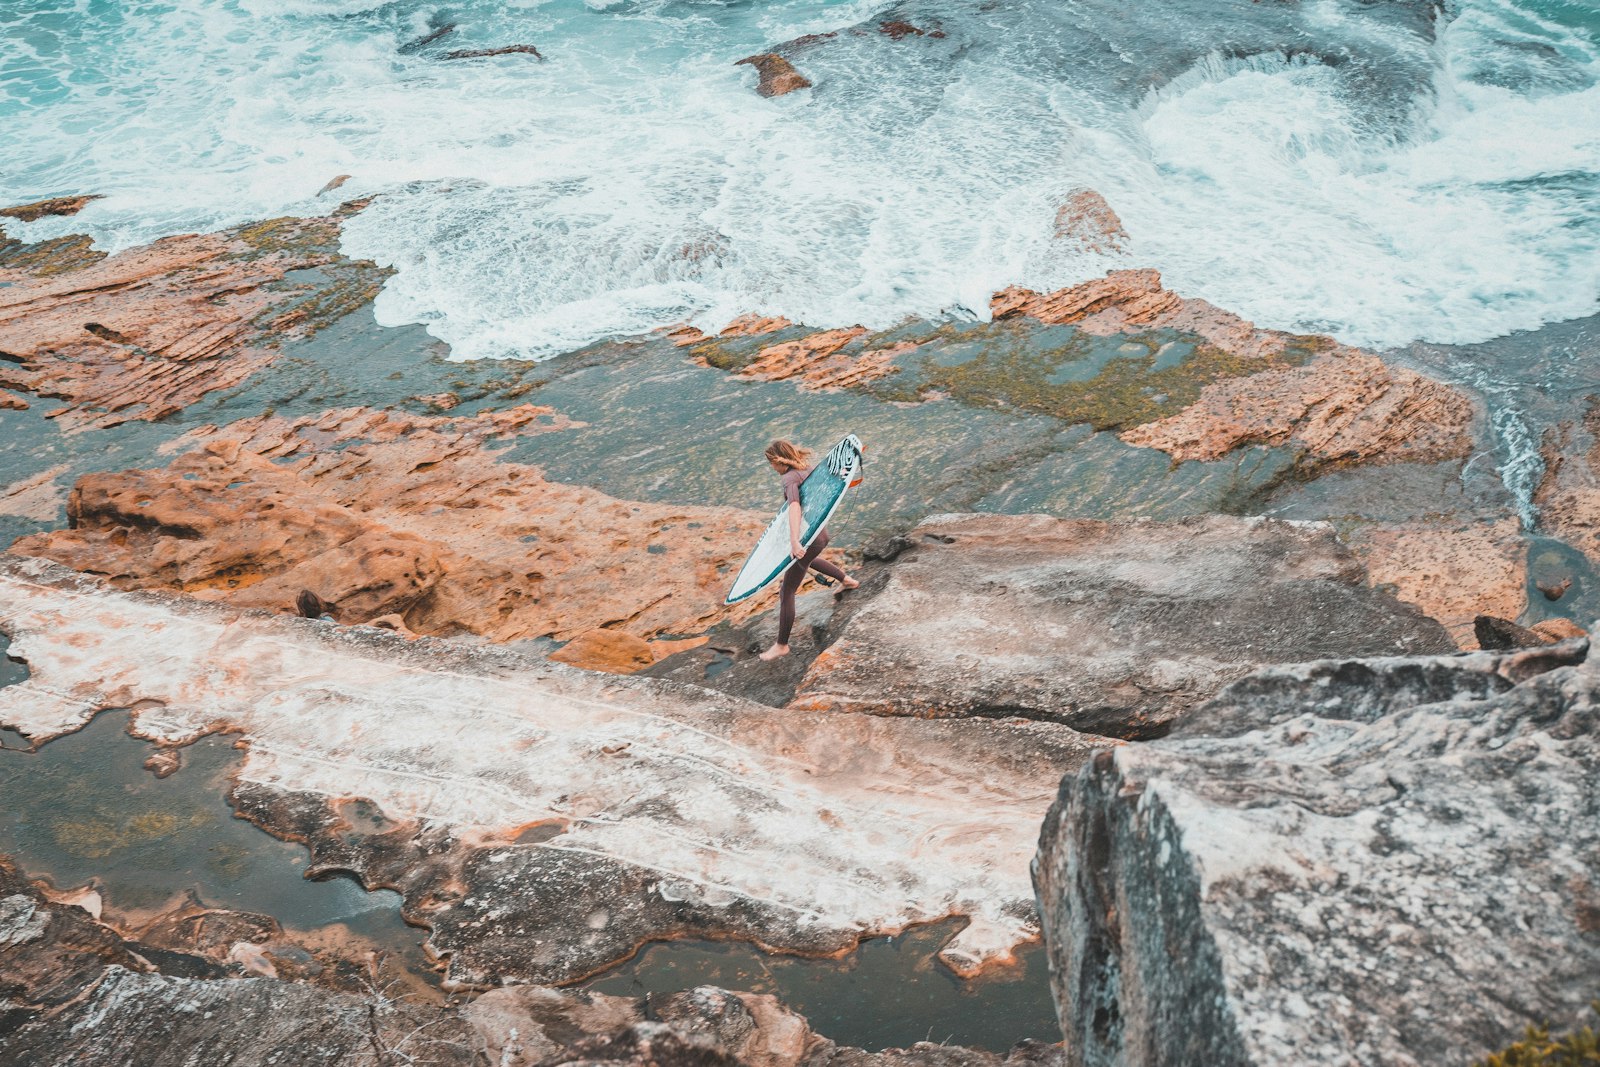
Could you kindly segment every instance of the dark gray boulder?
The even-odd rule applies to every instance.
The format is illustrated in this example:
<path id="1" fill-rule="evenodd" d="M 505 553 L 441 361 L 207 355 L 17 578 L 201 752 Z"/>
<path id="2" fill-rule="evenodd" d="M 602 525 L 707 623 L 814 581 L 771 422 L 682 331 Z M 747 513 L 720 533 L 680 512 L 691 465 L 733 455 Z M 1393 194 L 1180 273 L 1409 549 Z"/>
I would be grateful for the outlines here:
<path id="1" fill-rule="evenodd" d="M 1465 1064 L 1517 1038 L 1528 1023 L 1574 1024 L 1600 989 L 1600 670 L 1579 640 L 1519 653 L 1318 663 L 1262 670 L 1194 711 L 1174 737 L 1102 753 L 1064 784 L 1044 826 L 1035 872 L 1070 1064 L 1172 1067 Z"/>

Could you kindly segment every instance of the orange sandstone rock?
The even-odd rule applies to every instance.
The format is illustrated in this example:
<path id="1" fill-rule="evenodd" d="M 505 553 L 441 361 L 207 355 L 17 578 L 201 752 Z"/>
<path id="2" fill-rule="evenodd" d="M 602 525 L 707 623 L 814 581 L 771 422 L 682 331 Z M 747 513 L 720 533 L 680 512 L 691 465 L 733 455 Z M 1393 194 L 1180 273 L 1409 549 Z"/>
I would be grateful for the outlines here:
<path id="1" fill-rule="evenodd" d="M 813 83 L 798 72 L 789 60 L 774 53 L 764 53 L 740 59 L 735 65 L 751 65 L 756 69 L 759 79 L 756 89 L 759 95 L 770 98 L 784 95 L 795 90 L 811 87 Z"/>
<path id="2" fill-rule="evenodd" d="M 1165 327 L 1195 333 L 1229 354 L 1251 361 L 1281 355 L 1292 345 L 1319 353 L 1310 363 L 1296 367 L 1279 367 L 1207 384 L 1194 404 L 1173 416 L 1124 431 L 1120 435 L 1127 443 L 1164 450 L 1178 459 L 1216 459 L 1246 444 L 1298 444 L 1318 460 L 1434 460 L 1468 455 L 1477 411 L 1465 393 L 1411 371 L 1387 366 L 1377 356 L 1322 338 L 1302 337 L 1260 328 L 1203 300 L 1184 298 L 1162 287 L 1159 271 L 1124 270 L 1046 295 L 1014 287 L 996 294 L 991 305 L 995 319 L 1026 315 L 1053 324 L 1075 324 L 1089 333 L 1106 334 Z"/>
<path id="3" fill-rule="evenodd" d="M 605 673 L 630 674 L 652 665 L 656 658 L 649 642 L 626 632 L 617 630 L 596 629 L 584 632 L 549 656 L 553 660 Z"/>
<path id="4" fill-rule="evenodd" d="M 1541 621 L 1532 625 L 1529 629 L 1553 642 L 1587 636 L 1589 632 L 1573 621 L 1562 618 L 1556 618 Z"/>
<path id="5" fill-rule="evenodd" d="M 1078 188 L 1068 195 L 1056 212 L 1054 239 L 1075 246 L 1084 251 L 1101 254 L 1125 252 L 1128 236 L 1119 217 L 1102 195 L 1092 189 Z"/>
<path id="6" fill-rule="evenodd" d="M 818 390 L 846 387 L 885 376 L 897 370 L 892 359 L 914 349 L 915 344 L 905 343 L 857 354 L 844 353 L 842 349 L 867 332 L 862 326 L 815 333 L 800 339 L 766 347 L 758 353 L 756 359 L 739 372 L 741 377 L 769 381 L 794 380 L 803 387 Z"/>
<path id="7" fill-rule="evenodd" d="M 722 337 L 735 337 L 758 336 L 789 328 L 795 324 L 781 316 L 763 316 L 752 312 L 732 319 L 718 334 Z"/>
<path id="8" fill-rule="evenodd" d="M 274 359 L 277 339 L 315 330 L 319 318 L 370 297 L 383 277 L 376 269 L 334 300 L 306 301 L 311 285 L 283 284 L 288 273 L 313 266 L 352 265 L 336 253 L 339 217 L 275 220 L 222 233 L 177 236 L 64 270 L 57 264 L 0 267 L 0 336 L 0 385 L 65 401 L 65 406 L 49 413 L 69 429 L 114 426 L 133 419 L 157 420 L 180 410 L 213 391 L 235 387 Z"/>
<path id="9" fill-rule="evenodd" d="M 1047 294 L 1012 286 L 994 295 L 990 309 L 995 319 L 1026 315 L 1051 324 L 1076 324 L 1089 333 L 1104 335 L 1161 327 L 1194 332 L 1231 354 L 1258 358 L 1283 351 L 1290 335 L 1255 328 L 1253 324 L 1202 300 L 1182 297 L 1163 287 L 1160 272 L 1150 269 L 1109 271 L 1106 276 Z"/>
<path id="10" fill-rule="evenodd" d="M 1197 402 L 1175 415 L 1121 432 L 1124 442 L 1162 450 L 1180 460 L 1214 460 L 1239 447 L 1259 443 L 1274 445 L 1295 443 L 1319 461 L 1426 461 L 1465 456 L 1471 452 L 1475 408 L 1468 397 L 1444 384 L 1411 371 L 1388 366 L 1375 356 L 1347 349 L 1340 354 L 1319 357 L 1308 364 L 1212 383 L 1203 389 Z"/>
<path id="11" fill-rule="evenodd" d="M 1453 527 L 1441 522 L 1359 526 L 1345 538 L 1352 551 L 1365 564 L 1373 584 L 1392 586 L 1399 599 L 1414 605 L 1443 624 L 1463 649 L 1475 648 L 1474 621 L 1480 614 L 1515 620 L 1526 608 L 1526 549 L 1517 519 L 1507 516 L 1493 523 L 1475 523 Z"/>
<path id="12" fill-rule="evenodd" d="M 1542 528 L 1582 551 L 1591 561 L 1600 562 L 1600 400 L 1592 400 L 1582 419 L 1574 423 L 1565 423 L 1545 433 L 1540 447 L 1545 470 L 1534 496 Z"/>
<path id="13" fill-rule="evenodd" d="M 549 482 L 535 466 L 499 462 L 490 442 L 497 438 L 558 430 L 569 423 L 545 407 L 528 405 L 464 419 L 352 408 L 296 420 L 262 416 L 193 431 L 171 445 L 184 452 L 166 469 L 91 474 L 80 479 L 68 502 L 72 528 L 23 538 L 12 550 L 107 576 L 122 588 L 175 590 L 243 606 L 288 612 L 302 588 L 335 602 L 342 622 L 398 614 L 409 629 L 423 635 L 477 634 L 498 641 L 550 635 L 565 640 L 599 627 L 626 629 L 636 636 L 695 632 L 730 614 L 721 603 L 727 576 L 765 525 L 766 516 L 728 508 L 686 508 L 618 500 L 591 489 Z"/>
<path id="14" fill-rule="evenodd" d="M 718 333 L 719 337 L 728 338 L 758 336 L 789 328 L 794 324 L 782 316 L 770 317 L 748 312 L 734 319 Z M 697 327 L 684 323 L 665 330 L 665 336 L 673 342 L 676 347 L 688 347 L 704 342 L 708 335 Z"/>

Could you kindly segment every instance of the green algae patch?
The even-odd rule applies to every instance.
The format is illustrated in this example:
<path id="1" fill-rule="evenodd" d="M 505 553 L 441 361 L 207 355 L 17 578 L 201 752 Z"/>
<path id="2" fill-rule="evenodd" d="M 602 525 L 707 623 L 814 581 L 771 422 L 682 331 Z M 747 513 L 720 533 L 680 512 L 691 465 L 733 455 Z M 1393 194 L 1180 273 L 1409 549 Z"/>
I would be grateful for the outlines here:
<path id="1" fill-rule="evenodd" d="M 302 259 L 330 260 L 338 255 L 340 223 L 334 218 L 281 217 L 248 224 L 222 233 L 243 244 L 245 248 L 232 254 L 229 258 L 251 260 L 274 254 L 280 254 Z"/>
<path id="2" fill-rule="evenodd" d="M 91 238 L 85 235 L 70 235 L 30 244 L 9 237 L 0 228 L 0 269 L 13 270 L 39 277 L 48 277 L 67 273 L 93 265 L 106 258 L 106 253 L 93 248 Z"/>
<path id="3" fill-rule="evenodd" d="M 351 313 L 372 303 L 393 271 L 365 260 L 339 260 L 321 268 L 319 281 L 305 297 L 288 305 L 274 308 L 268 315 L 270 321 L 264 324 L 275 330 L 294 329 L 303 337 L 312 336 Z"/>
<path id="4" fill-rule="evenodd" d="M 771 346 L 805 338 L 820 331 L 804 326 L 792 326 L 764 334 L 725 337 L 717 336 L 690 346 L 689 351 L 693 357 L 711 367 L 732 373 L 738 373 L 757 359 L 761 351 Z M 846 347 L 847 351 L 855 352 L 860 349 L 859 341 Z"/>
<path id="5" fill-rule="evenodd" d="M 1562 1036 L 1551 1038 L 1548 1026 L 1528 1026 L 1523 1038 L 1503 1050 L 1475 1063 L 1473 1067 L 1600 1067 L 1600 1035 L 1589 1025 Z M 1593 1004 L 1595 1012 L 1600 1012 L 1600 1000 Z"/>
<path id="6" fill-rule="evenodd" d="M 75 856 L 90 859 L 99 859 L 133 848 L 140 848 L 198 830 L 213 820 L 205 813 L 177 813 L 159 810 L 143 810 L 129 811 L 107 805 L 95 805 L 90 810 L 76 813 L 77 817 L 63 819 L 51 825 L 51 833 L 58 847 Z"/>
<path id="7" fill-rule="evenodd" d="M 1313 356 L 1314 346 L 1295 344 L 1276 356 L 1251 358 L 1233 355 L 1195 335 L 1166 330 L 1100 337 L 1066 326 L 1045 327 L 1009 321 L 974 327 L 945 325 L 921 342 L 917 353 L 901 361 L 916 364 L 915 372 L 867 388 L 884 400 L 907 400 L 917 396 L 943 395 L 972 406 L 1012 408 L 1102 430 L 1126 429 L 1173 415 L 1194 403 L 1208 384 L 1300 364 Z"/>

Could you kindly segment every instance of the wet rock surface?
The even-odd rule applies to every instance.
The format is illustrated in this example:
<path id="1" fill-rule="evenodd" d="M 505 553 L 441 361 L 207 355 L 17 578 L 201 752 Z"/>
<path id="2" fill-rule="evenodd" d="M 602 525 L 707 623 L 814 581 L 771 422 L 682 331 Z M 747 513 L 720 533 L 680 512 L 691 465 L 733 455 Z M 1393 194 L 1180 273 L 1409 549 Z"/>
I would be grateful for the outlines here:
<path id="1" fill-rule="evenodd" d="M 654 679 L 614 679 L 485 649 L 406 639 L 380 630 L 257 615 L 187 599 L 115 593 L 62 568 L 11 557 L 0 578 L 11 655 L 28 663 L 28 680 L 0 689 L 0 721 L 37 741 L 74 729 L 101 707 L 134 707 L 131 733 L 171 746 L 226 728 L 249 745 L 233 798 L 264 829 L 311 846 L 315 871 L 346 870 L 404 895 L 407 918 L 430 927 L 433 952 L 450 955 L 450 977 L 458 982 L 569 981 L 617 961 L 648 939 L 678 936 L 736 937 L 811 955 L 845 951 L 863 938 L 956 914 L 971 920 L 939 956 L 964 975 L 1010 960 L 1016 946 L 1038 935 L 1025 869 L 1041 808 L 1059 778 L 1102 742 L 1055 724 L 784 713 Z M 353 816 L 349 803 L 360 799 L 377 813 Z"/>
<path id="2" fill-rule="evenodd" d="M 1083 251 L 1100 254 L 1125 252 L 1129 238 L 1120 218 L 1101 194 L 1091 189 L 1081 188 L 1072 191 L 1057 209 L 1054 237 Z"/>
<path id="3" fill-rule="evenodd" d="M 1364 571 L 1328 528 L 1216 517 L 1169 524 L 1112 524 L 1064 521 L 1037 516 L 944 516 L 928 520 L 907 534 L 908 547 L 888 565 L 888 578 L 812 663 L 789 707 L 794 709 L 886 715 L 1022 717 L 1060 722 L 1091 733 L 1128 738 L 1156 736 L 1224 685 L 1264 664 L 1346 655 L 1454 650 L 1444 628 L 1407 605 L 1366 585 Z"/>
<path id="4" fill-rule="evenodd" d="M 763 53 L 739 60 L 736 65 L 750 65 L 756 69 L 759 79 L 755 92 L 762 96 L 770 98 L 784 95 L 797 90 L 811 87 L 813 83 L 798 71 L 788 59 L 774 53 Z"/>
<path id="5" fill-rule="evenodd" d="M 67 429 L 114 426 L 132 420 L 159 420 L 212 393 L 237 387 L 274 360 L 282 340 L 315 332 L 334 318 L 371 300 L 388 273 L 366 262 L 348 260 L 336 251 L 341 215 L 320 218 L 273 220 L 214 234 L 177 236 L 107 257 L 81 249 L 69 239 L 32 246 L 0 244 L 0 380 L 0 385 L 65 402 L 50 413 Z"/>
<path id="6" fill-rule="evenodd" d="M 529 1067 L 570 1063 L 748 1064 L 753 1067 L 947 1065 L 990 1067 L 1059 1064 L 1060 1046 L 1023 1042 L 1007 1055 L 929 1043 L 877 1053 L 841 1046 L 813 1032 L 806 1020 L 768 996 L 701 987 L 664 997 L 637 999 L 526 986 L 502 987 L 469 999 L 425 1000 L 399 995 L 376 972 L 349 988 L 249 975 L 130 940 L 74 907 L 54 905 L 0 858 L 0 1065 L 7 1067 L 65 1067 L 70 1064 L 132 1064 L 155 1067 L 203 1062 L 255 1067 L 287 1063 L 333 1067 L 415 1064 L 421 1067 Z"/>
<path id="7" fill-rule="evenodd" d="M 1106 752 L 1066 781 L 1045 825 L 1035 869 L 1071 1064 L 1186 1064 L 1470 1063 L 1538 1022 L 1561 1028 L 1578 1020 L 1600 982 L 1594 874 L 1600 864 L 1595 778 L 1600 761 L 1594 708 L 1600 673 L 1583 640 L 1521 653 L 1345 661 L 1265 669 L 1194 710 L 1171 739 Z"/>
<path id="8" fill-rule="evenodd" d="M 174 749 L 204 730 L 237 730 L 250 753 L 232 800 L 261 827 L 310 846 L 313 871 L 395 888 L 461 986 L 584 975 L 655 937 L 735 937 L 802 954 L 845 952 L 865 935 L 953 914 L 973 919 L 943 958 L 963 975 L 986 969 L 1039 929 L 1022 868 L 1057 780 L 1109 743 L 1024 715 L 1148 737 L 1237 675 L 1280 659 L 1449 649 L 1431 615 L 1465 648 L 1485 614 L 1540 639 L 1524 660 L 1430 661 L 1426 669 L 1311 669 L 1275 704 L 1274 731 L 1314 704 L 1331 721 L 1448 691 L 1490 701 L 1560 657 L 1591 597 L 1595 420 L 1577 407 L 1551 415 L 1539 503 L 1545 538 L 1519 529 L 1478 402 L 1464 389 L 1321 338 L 1276 333 L 1165 288 L 1155 271 L 1121 271 L 1052 293 L 998 293 L 993 323 L 910 322 L 890 330 L 818 329 L 753 314 L 709 337 L 691 327 L 528 365 L 456 365 L 419 329 L 379 330 L 368 307 L 385 272 L 338 255 L 338 228 L 352 205 L 321 219 L 272 221 L 105 256 L 74 236 L 29 245 L 0 236 L 0 294 L 0 428 L 11 451 L 0 522 L 21 547 L 129 588 L 223 602 L 213 609 L 164 596 L 121 596 L 28 563 L 20 649 L 40 669 L 32 685 L 0 690 L 5 716 L 42 740 L 103 707 L 137 705 L 133 729 Z M 372 1055 L 372 1001 L 336 967 L 300 969 L 266 919 L 192 904 L 117 935 L 143 941 L 131 965 L 104 941 L 105 989 L 69 1006 L 0 990 L 0 1027 L 30 1025 L 30 1054 L 145 1056 L 135 1006 L 196 1002 L 274 1037 L 237 1062 L 309 1041 L 283 1011 L 363 1034 L 338 1063 Z M 825 1045 L 748 996 L 618 1002 L 606 1026 L 570 1023 L 571 997 L 498 989 L 474 1002 L 517 1017 L 518 1038 L 452 1015 L 441 1030 L 523 1064 L 554 1056 L 834 1063 L 983 1063 L 995 1056 L 932 1046 L 879 1056 Z M 719 605 L 728 576 L 777 502 L 759 450 L 774 435 L 818 444 L 849 430 L 870 436 L 868 483 L 833 524 L 836 553 L 866 580 L 860 593 L 804 592 L 795 655 L 775 665 L 753 660 L 774 630 L 769 599 L 728 614 Z M 1126 236 L 1109 203 L 1074 189 L 1057 219 L 1060 246 L 1116 256 Z M 977 510 L 1112 520 L 994 519 L 994 537 L 906 537 L 930 513 Z M 1186 520 L 1220 512 L 1334 520 L 1355 561 L 1327 531 L 1215 518 L 1139 530 L 1115 519 Z M 307 586 L 335 602 L 339 626 L 257 616 L 241 609 L 287 610 Z M 853 28 L 896 49 L 942 47 L 940 31 L 895 20 Z M 402 640 L 410 633 L 530 643 L 508 652 Z M 324 983 L 293 994 L 211 977 L 272 974 Z M 438 1016 L 395 1007 L 378 1040 L 395 1041 Z M 158 1033 L 172 1047 L 232 1039 L 218 1029 Z M 635 680 L 541 665 L 552 641 L 570 641 L 554 658 Z M 113 1019 L 124 1034 L 80 1028 L 85 1019 Z M 832 34 L 778 47 L 791 58 Z"/>

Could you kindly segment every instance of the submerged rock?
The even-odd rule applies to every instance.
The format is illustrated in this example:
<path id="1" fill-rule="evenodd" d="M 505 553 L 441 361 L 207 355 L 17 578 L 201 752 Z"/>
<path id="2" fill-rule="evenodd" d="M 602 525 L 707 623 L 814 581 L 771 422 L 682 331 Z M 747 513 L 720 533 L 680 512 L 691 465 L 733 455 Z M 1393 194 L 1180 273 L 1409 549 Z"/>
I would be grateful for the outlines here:
<path id="1" fill-rule="evenodd" d="M 1128 738 L 1156 736 L 1227 683 L 1265 664 L 1347 655 L 1454 651 L 1442 626 L 1392 596 L 1367 586 L 1364 571 L 1327 526 L 1217 517 L 1168 524 L 1068 521 L 1036 516 L 965 516 L 931 518 L 908 534 L 909 548 L 894 559 L 882 591 L 853 613 L 835 642 L 817 656 L 789 707 L 803 710 L 931 717 L 963 716 L 1020 717 L 1065 723 L 1085 732 Z"/>
<path id="2" fill-rule="evenodd" d="M 519 44 L 485 49 L 471 49 L 455 50 L 444 53 L 441 58 L 447 60 L 456 60 L 493 57 L 516 54 L 531 55 L 542 62 L 544 58 L 536 46 L 525 44 Z"/>
<path id="3" fill-rule="evenodd" d="M 1081 251 L 1099 254 L 1113 254 L 1125 252 L 1129 237 L 1120 218 L 1101 194 L 1089 188 L 1079 188 L 1072 191 L 1056 210 L 1054 239 L 1073 245 Z"/>
<path id="4" fill-rule="evenodd" d="M 23 222 L 32 222 L 47 217 L 73 216 L 77 214 L 92 201 L 103 198 L 99 195 L 80 195 L 51 198 L 21 205 L 0 209 L 0 217 L 13 219 Z"/>
<path id="5" fill-rule="evenodd" d="M 390 1067 L 396 1063 L 421 1067 L 530 1067 L 567 1063 L 746 1065 L 750 1067 L 943 1067 L 1056 1067 L 1061 1047 L 1023 1041 L 1006 1058 L 986 1051 L 926 1043 L 880 1053 L 838 1046 L 772 997 L 705 987 L 643 1000 L 524 985 L 496 988 L 465 1002 L 398 996 L 374 974 L 364 988 L 344 989 L 273 978 L 184 973 L 180 953 L 159 953 L 143 942 L 124 942 L 114 930 L 50 906 L 0 858 L 0 1067 L 132 1064 L 145 1067 L 227 1064 L 231 1067 Z"/>
<path id="6" fill-rule="evenodd" d="M 774 53 L 764 53 L 740 59 L 735 65 L 751 65 L 756 69 L 759 79 L 756 90 L 759 95 L 770 98 L 785 95 L 796 90 L 812 87 L 813 82 L 801 75 L 788 59 Z"/>
<path id="7" fill-rule="evenodd" d="M 1071 1064 L 1230 1067 L 1237 1065 L 1466 1064 L 1505 1044 L 1529 1024 L 1570 1025 L 1600 989 L 1600 795 L 1593 786 L 1600 773 L 1600 668 L 1578 642 L 1521 653 L 1327 662 L 1262 670 L 1196 709 L 1171 739 L 1106 752 L 1065 782 L 1044 828 L 1035 873 Z"/>

